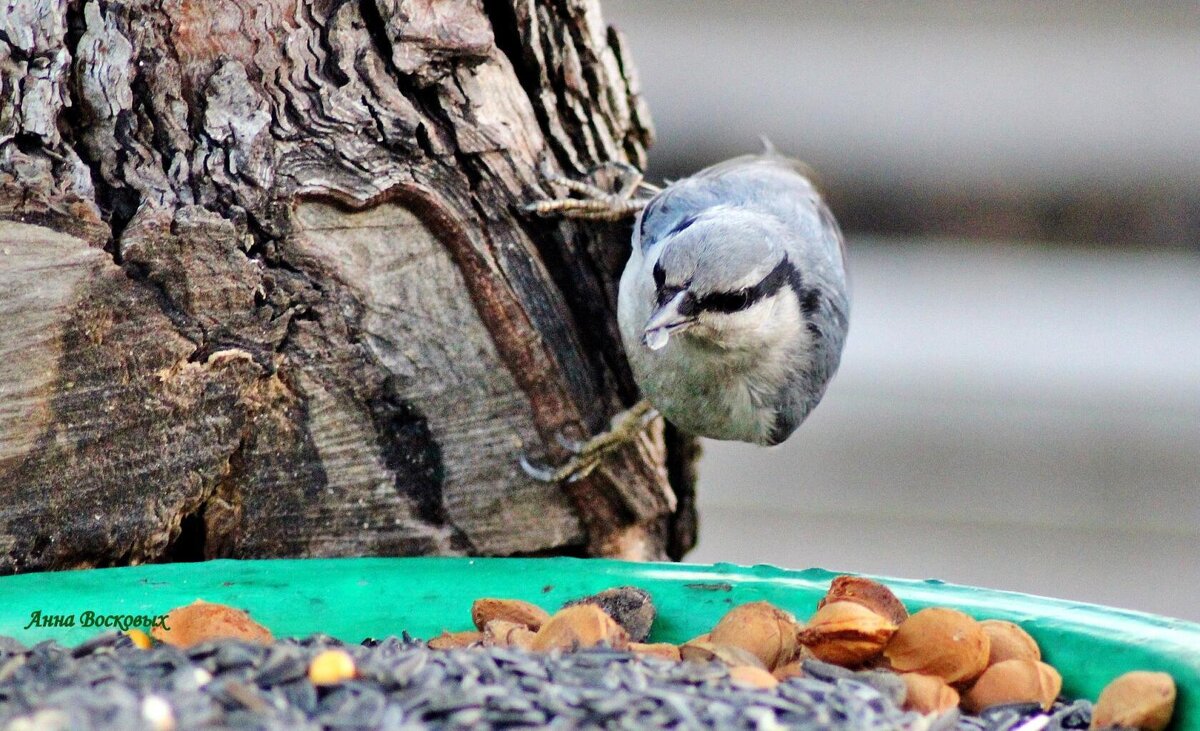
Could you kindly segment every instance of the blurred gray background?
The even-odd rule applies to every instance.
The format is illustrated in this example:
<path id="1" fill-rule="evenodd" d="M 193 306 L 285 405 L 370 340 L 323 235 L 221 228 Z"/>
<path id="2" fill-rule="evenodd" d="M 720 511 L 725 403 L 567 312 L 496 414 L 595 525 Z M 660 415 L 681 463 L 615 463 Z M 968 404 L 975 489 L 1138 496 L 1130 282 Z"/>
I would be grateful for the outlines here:
<path id="1" fill-rule="evenodd" d="M 758 149 L 759 134 L 815 167 L 849 239 L 854 296 L 851 332 L 840 373 L 817 411 L 789 442 L 771 450 L 707 441 L 700 482 L 701 541 L 688 560 L 808 566 L 965 583 L 1100 603 L 1200 621 L 1200 47 L 1200 5 L 1193 3 L 833 3 L 603 0 L 604 15 L 627 37 L 658 131 L 649 173 L 652 179 L 679 176 L 726 157 Z"/>

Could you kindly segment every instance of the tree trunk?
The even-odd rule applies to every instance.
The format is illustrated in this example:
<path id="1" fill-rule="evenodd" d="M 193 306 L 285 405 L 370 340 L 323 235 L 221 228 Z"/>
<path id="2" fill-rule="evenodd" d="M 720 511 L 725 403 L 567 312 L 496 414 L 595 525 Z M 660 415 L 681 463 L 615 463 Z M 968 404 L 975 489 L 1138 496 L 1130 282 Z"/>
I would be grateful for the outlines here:
<path id="1" fill-rule="evenodd" d="M 587 437 L 637 396 L 620 347 L 615 318 L 616 283 L 628 251 L 629 227 L 532 220 L 518 210 L 521 203 L 546 197 L 545 173 L 579 177 L 604 160 L 643 165 L 651 125 L 621 42 L 589 0 L 8 0 L 0 6 L 0 376 L 0 572 L 224 557 L 569 553 L 645 559 L 680 556 L 694 543 L 693 441 L 657 427 L 586 479 L 568 486 L 534 483 L 518 467 L 521 453 L 563 460 L 554 436 Z"/>

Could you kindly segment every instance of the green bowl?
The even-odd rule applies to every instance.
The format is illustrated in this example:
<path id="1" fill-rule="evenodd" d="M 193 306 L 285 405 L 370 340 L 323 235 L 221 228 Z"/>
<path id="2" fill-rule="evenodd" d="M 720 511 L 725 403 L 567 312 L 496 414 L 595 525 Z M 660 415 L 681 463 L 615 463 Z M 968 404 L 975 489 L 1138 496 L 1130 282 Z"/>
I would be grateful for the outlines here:
<path id="1" fill-rule="evenodd" d="M 553 611 L 565 601 L 615 586 L 634 585 L 651 592 L 659 611 L 651 640 L 679 642 L 705 632 L 734 604 L 767 600 L 806 619 L 836 574 L 820 569 L 790 571 L 768 566 L 645 564 L 592 559 L 362 558 L 358 559 L 234 560 L 18 575 L 0 578 L 0 633 L 30 643 L 51 638 L 74 645 L 105 630 L 86 619 L 119 615 L 157 615 L 198 598 L 244 608 L 278 636 L 300 636 L 320 632 L 351 642 L 408 631 L 418 638 L 471 627 L 471 601 L 484 596 L 524 599 Z M 1173 676 L 1179 689 L 1173 728 L 1200 731 L 1200 624 L 1086 604 L 943 583 L 874 577 L 888 585 L 912 611 L 934 605 L 955 607 L 979 618 L 1009 619 L 1023 627 L 1039 642 L 1046 660 L 1063 673 L 1065 695 L 1094 699 L 1111 679 L 1129 670 L 1160 670 Z"/>

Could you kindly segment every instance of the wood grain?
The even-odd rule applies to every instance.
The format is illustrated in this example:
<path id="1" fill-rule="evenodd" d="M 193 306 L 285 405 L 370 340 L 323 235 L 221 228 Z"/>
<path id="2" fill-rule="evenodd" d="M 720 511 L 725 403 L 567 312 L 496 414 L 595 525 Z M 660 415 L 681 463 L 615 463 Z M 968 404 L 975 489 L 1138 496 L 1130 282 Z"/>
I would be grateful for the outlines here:
<path id="1" fill-rule="evenodd" d="M 0 572 L 238 556 L 584 553 L 639 558 L 678 557 L 694 543 L 692 440 L 655 430 L 570 489 L 533 482 L 516 465 L 521 453 L 563 459 L 555 433 L 584 438 L 637 397 L 615 330 L 615 286 L 628 249 L 627 226 L 584 227 L 525 218 L 518 206 L 547 195 L 545 173 L 579 176 L 610 159 L 641 165 L 653 134 L 630 61 L 594 2 L 183 0 L 125 2 L 34 0 L 7 6 L 0 38 L 0 286 Z"/>

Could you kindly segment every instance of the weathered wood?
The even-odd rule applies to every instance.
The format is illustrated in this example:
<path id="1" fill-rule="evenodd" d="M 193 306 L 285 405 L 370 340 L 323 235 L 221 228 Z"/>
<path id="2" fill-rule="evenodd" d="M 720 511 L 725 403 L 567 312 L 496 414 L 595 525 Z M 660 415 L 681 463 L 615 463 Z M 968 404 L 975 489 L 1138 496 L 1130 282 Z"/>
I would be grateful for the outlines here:
<path id="1" fill-rule="evenodd" d="M 565 458 L 553 435 L 587 436 L 636 397 L 615 326 L 615 288 L 628 249 L 628 228 L 529 220 L 518 206 L 544 196 L 544 174 L 582 175 L 606 160 L 643 164 L 650 122 L 621 42 L 589 0 L 441 0 L 165 0 L 11 0 L 0 7 L 0 220 L 0 313 L 0 572 L 230 556 L 587 553 L 639 558 L 678 557 L 694 543 L 693 442 L 657 427 L 587 479 L 566 487 L 532 482 L 517 466 L 521 453 Z"/>

